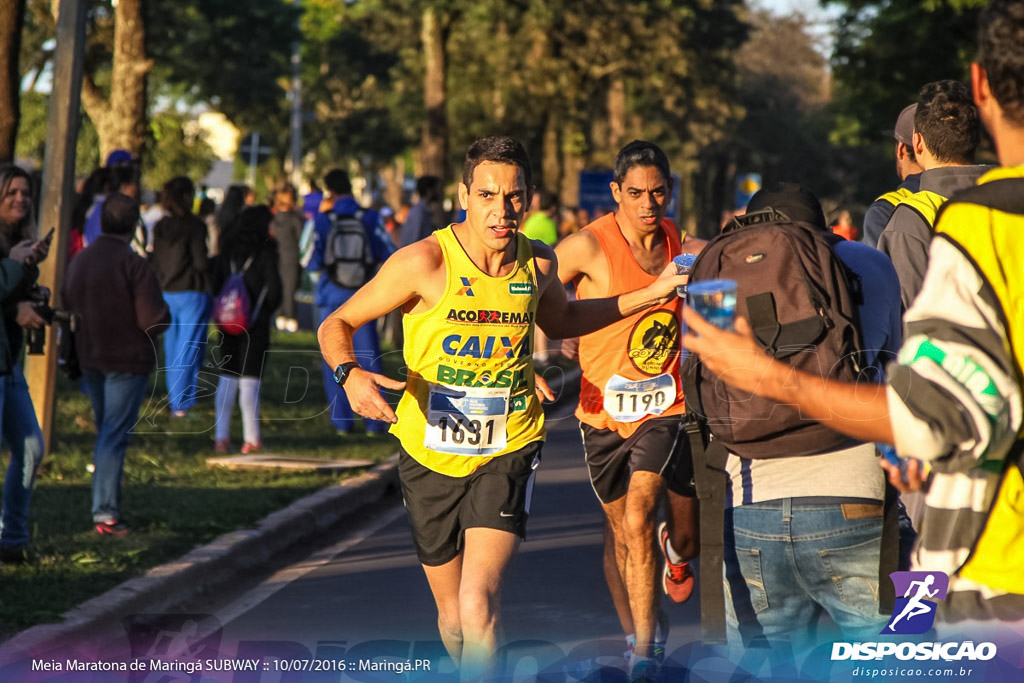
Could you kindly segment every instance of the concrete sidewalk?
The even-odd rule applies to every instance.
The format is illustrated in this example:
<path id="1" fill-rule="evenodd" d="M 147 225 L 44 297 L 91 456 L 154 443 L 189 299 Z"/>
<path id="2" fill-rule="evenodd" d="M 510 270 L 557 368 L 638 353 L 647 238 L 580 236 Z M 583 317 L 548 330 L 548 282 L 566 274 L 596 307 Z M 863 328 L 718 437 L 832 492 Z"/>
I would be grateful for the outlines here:
<path id="1" fill-rule="evenodd" d="M 269 515 L 251 528 L 225 534 L 207 545 L 196 548 L 174 561 L 152 568 L 142 576 L 130 580 L 66 612 L 61 623 L 35 626 L 19 633 L 0 645 L 0 664 L 17 659 L 32 651 L 45 651 L 50 644 L 73 641 L 92 632 L 101 625 L 113 622 L 133 614 L 169 611 L 203 594 L 227 587 L 243 574 L 257 570 L 271 558 L 294 546 L 323 535 L 348 516 L 379 501 L 398 490 L 398 453 L 361 475 L 321 490 Z M 556 396 L 555 402 L 547 406 L 553 410 L 578 397 L 580 373 L 577 368 L 566 372 L 559 369 L 548 381 Z"/>

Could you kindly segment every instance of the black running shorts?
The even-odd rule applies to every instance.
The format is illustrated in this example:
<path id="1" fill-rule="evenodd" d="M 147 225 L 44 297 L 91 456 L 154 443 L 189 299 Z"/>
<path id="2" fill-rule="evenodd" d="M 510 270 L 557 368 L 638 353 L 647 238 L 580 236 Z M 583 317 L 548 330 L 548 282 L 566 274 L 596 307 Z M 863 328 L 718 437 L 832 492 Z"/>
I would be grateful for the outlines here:
<path id="1" fill-rule="evenodd" d="M 584 450 L 592 485 L 600 501 L 604 504 L 611 503 L 626 495 L 631 474 L 636 471 L 647 471 L 659 474 L 665 479 L 669 490 L 682 496 L 696 497 L 692 457 L 688 438 L 679 415 L 647 419 L 630 437 L 624 439 L 614 430 L 600 429 L 581 422 Z"/>
<path id="2" fill-rule="evenodd" d="M 404 499 L 420 563 L 429 566 L 440 566 L 455 558 L 463 547 L 465 528 L 484 527 L 510 532 L 524 539 L 536 468 L 539 464 L 543 442 L 536 441 L 519 450 L 494 458 L 466 477 L 453 477 L 438 473 L 424 466 L 402 449 L 400 456 L 399 471 Z"/>

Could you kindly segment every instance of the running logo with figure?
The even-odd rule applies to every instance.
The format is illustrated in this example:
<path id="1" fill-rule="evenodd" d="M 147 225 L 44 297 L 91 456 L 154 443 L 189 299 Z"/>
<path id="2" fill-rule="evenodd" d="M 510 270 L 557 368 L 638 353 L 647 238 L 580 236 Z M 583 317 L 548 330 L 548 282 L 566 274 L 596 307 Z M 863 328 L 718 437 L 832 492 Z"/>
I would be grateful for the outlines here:
<path id="1" fill-rule="evenodd" d="M 897 596 L 892 618 L 881 632 L 883 634 L 923 634 L 931 628 L 934 622 L 938 600 L 944 600 L 948 590 L 949 580 L 947 574 L 940 572 L 914 571 L 898 571 L 890 574 Z"/>

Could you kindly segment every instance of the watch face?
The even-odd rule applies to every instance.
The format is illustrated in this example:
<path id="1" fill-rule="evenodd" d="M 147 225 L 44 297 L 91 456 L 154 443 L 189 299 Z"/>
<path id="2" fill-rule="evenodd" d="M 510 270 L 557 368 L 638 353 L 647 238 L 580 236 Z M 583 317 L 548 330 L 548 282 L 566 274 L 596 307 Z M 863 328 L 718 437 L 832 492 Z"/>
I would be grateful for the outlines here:
<path id="1" fill-rule="evenodd" d="M 336 368 L 334 374 L 335 381 L 339 384 L 344 384 L 349 373 L 353 369 L 359 364 L 350 362 L 341 365 Z"/>

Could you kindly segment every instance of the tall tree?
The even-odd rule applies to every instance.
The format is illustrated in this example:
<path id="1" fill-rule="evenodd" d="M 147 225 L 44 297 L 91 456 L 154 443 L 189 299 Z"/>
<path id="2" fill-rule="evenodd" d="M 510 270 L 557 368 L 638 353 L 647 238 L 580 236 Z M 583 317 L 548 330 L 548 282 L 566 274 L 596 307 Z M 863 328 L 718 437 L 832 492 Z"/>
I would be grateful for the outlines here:
<path id="1" fill-rule="evenodd" d="M 205 103 L 224 113 L 242 128 L 273 127 L 265 136 L 272 141 L 278 128 L 286 127 L 282 79 L 288 72 L 291 44 L 298 37 L 295 8 L 282 0 L 248 0 L 242 5 L 233 0 L 90 0 L 88 39 L 85 58 L 86 76 L 83 92 L 84 107 L 100 133 L 103 153 L 120 146 L 136 153 L 146 144 L 146 101 L 161 97 L 193 104 Z M 44 47 L 54 34 L 53 12 L 59 4 L 53 0 L 29 0 L 23 59 L 29 69 L 41 74 L 53 52 Z M 160 30 L 146 31 L 148 25 L 158 26 Z M 32 57 L 25 61 L 26 48 Z"/>
<path id="2" fill-rule="evenodd" d="M 154 63 L 146 54 L 145 25 L 143 19 L 141 0 L 119 0 L 113 3 L 113 39 L 109 90 L 105 93 L 98 85 L 95 75 L 86 71 L 83 77 L 82 102 L 99 135 L 101 157 L 105 158 L 114 149 L 125 149 L 138 157 L 145 142 L 146 120 L 146 78 Z"/>
<path id="3" fill-rule="evenodd" d="M 838 114 L 833 138 L 838 142 L 861 144 L 875 137 L 879 130 L 891 128 L 895 117 L 904 106 L 916 100 L 918 92 L 925 83 L 942 79 L 968 80 L 970 62 L 975 52 L 977 16 L 987 0 L 902 0 L 898 1 L 842 0 L 834 3 L 844 8 L 839 18 L 832 63 L 835 106 Z"/>
<path id="4" fill-rule="evenodd" d="M 19 56 L 21 45 L 21 38 L 25 12 L 25 0 L 6 0 L 0 4 L 0 163 L 12 161 L 14 156 L 19 117 L 19 100 L 21 73 L 19 66 Z"/>
<path id="5" fill-rule="evenodd" d="M 424 58 L 424 102 L 426 113 L 418 153 L 422 174 L 447 178 L 448 130 L 446 72 L 446 58 L 449 18 L 442 8 L 427 2 L 422 12 L 421 36 Z"/>

